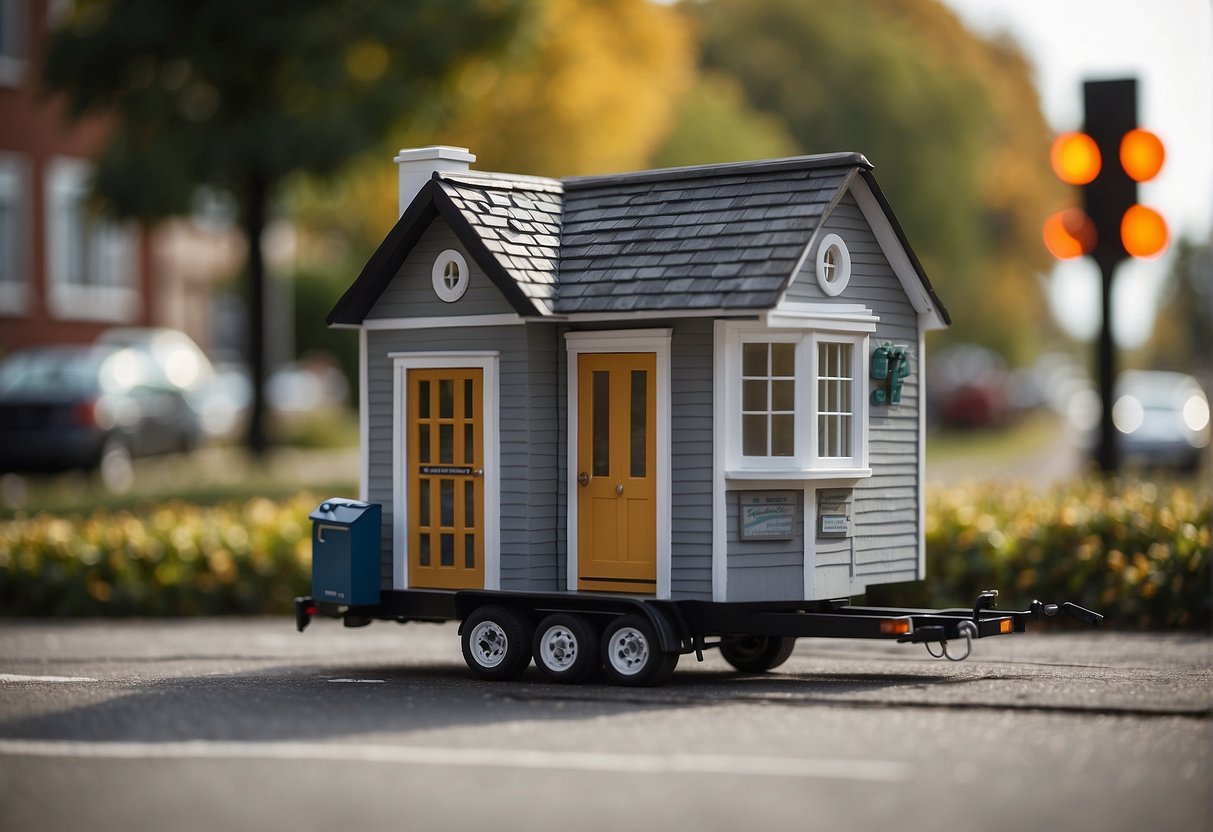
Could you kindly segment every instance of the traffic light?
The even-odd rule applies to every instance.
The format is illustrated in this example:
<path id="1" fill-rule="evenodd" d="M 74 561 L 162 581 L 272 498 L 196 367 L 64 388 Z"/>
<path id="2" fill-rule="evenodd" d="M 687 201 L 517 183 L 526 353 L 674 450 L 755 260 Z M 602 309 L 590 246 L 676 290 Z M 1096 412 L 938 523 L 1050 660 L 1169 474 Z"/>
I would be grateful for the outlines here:
<path id="1" fill-rule="evenodd" d="M 1133 79 L 1084 83 L 1085 124 L 1083 132 L 1064 133 L 1054 141 L 1050 162 L 1061 180 L 1081 188 L 1082 208 L 1060 211 L 1047 220 L 1042 231 L 1047 249 L 1060 260 L 1089 255 L 1109 268 L 1127 257 L 1149 258 L 1163 253 L 1169 240 L 1166 223 L 1156 211 L 1138 203 L 1137 183 L 1154 178 L 1162 167 L 1166 151 L 1157 136 L 1137 126 L 1137 82 Z"/>

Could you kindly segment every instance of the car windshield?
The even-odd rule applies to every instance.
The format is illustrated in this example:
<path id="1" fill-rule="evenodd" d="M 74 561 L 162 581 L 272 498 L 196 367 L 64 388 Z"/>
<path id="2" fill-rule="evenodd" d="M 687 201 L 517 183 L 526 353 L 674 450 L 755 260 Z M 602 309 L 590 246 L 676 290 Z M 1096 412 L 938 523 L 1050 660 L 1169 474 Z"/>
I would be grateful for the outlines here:
<path id="1" fill-rule="evenodd" d="M 12 355 L 0 365 L 0 394 L 74 394 L 92 391 L 98 387 L 100 366 L 109 353 L 89 348 L 69 349 L 28 350 Z"/>

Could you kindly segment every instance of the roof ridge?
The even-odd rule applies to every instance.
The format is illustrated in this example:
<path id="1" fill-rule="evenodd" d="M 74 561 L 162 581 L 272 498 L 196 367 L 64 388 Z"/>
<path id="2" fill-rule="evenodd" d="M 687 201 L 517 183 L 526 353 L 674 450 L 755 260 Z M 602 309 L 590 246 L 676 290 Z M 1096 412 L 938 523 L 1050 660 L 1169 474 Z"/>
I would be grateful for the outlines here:
<path id="1" fill-rule="evenodd" d="M 489 184 L 495 187 L 512 189 L 516 187 L 562 194 L 563 186 L 561 180 L 537 176 L 489 171 L 469 170 L 467 171 L 436 171 L 433 178 L 472 185 Z"/>
<path id="2" fill-rule="evenodd" d="M 801 169 L 805 170 L 836 167 L 861 167 L 871 171 L 875 166 L 860 152 L 834 152 L 764 160 L 665 168 L 632 172 L 588 176 L 568 177 L 561 180 L 565 190 L 580 190 L 635 182 L 690 179 L 702 177 Z"/>

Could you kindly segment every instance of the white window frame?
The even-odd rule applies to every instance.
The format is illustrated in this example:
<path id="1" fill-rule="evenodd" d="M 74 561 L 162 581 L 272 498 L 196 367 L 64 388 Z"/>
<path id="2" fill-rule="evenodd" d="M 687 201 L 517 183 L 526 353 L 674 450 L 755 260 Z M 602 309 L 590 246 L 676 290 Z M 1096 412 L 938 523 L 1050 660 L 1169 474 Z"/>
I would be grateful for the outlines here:
<path id="1" fill-rule="evenodd" d="M 817 248 L 815 263 L 815 274 L 819 287 L 829 297 L 839 296 L 847 287 L 851 276 L 851 261 L 850 254 L 845 242 L 839 235 L 831 233 L 826 235 Z M 830 252 L 834 252 L 835 256 L 830 260 Z"/>
<path id="2" fill-rule="evenodd" d="M 432 271 L 432 286 L 439 299 L 447 303 L 454 303 L 463 297 L 469 287 L 470 275 L 466 260 L 459 252 L 453 249 L 446 249 L 436 258 Z M 456 283 L 452 286 L 447 283 L 447 270 L 453 265 L 458 272 Z"/>
<path id="3" fill-rule="evenodd" d="M 0 233 L 6 234 L 10 239 L 13 247 L 7 252 L 0 250 L 0 314 L 21 315 L 27 312 L 29 298 L 31 255 L 31 228 L 29 206 L 32 202 L 29 185 L 29 168 L 24 158 L 17 154 L 0 152 L 0 202 L 8 207 L 0 216 L 8 216 L 10 225 L 7 231 L 0 229 Z"/>
<path id="4" fill-rule="evenodd" d="M 46 259 L 48 270 L 48 308 L 55 318 L 123 323 L 135 322 L 141 308 L 140 284 L 139 233 L 133 223 L 118 223 L 104 219 L 90 220 L 82 204 L 87 195 L 88 178 L 93 167 L 85 160 L 57 157 L 48 164 L 45 177 Z"/>
<path id="5" fill-rule="evenodd" d="M 870 477 L 869 456 L 867 391 L 869 333 L 874 326 L 864 321 L 850 325 L 838 319 L 816 321 L 817 327 L 804 318 L 794 328 L 772 327 L 765 321 L 743 322 L 718 321 L 716 325 L 716 391 L 717 456 L 727 479 L 748 480 L 783 480 L 854 479 Z M 765 457 L 745 456 L 742 452 L 742 344 L 769 342 L 796 343 L 796 392 L 795 451 L 792 457 Z M 839 343 L 853 345 L 853 361 L 851 458 L 822 458 L 817 452 L 817 346 L 822 343 Z"/>

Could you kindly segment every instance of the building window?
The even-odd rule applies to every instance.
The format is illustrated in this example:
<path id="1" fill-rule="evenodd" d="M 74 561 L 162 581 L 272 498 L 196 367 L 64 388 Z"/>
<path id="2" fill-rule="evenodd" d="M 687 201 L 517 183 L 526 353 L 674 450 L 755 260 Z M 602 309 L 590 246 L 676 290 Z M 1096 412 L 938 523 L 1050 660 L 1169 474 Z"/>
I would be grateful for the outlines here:
<path id="1" fill-rule="evenodd" d="M 851 264 L 849 252 L 845 243 L 837 234 L 827 234 L 819 245 L 816 260 L 816 275 L 819 286 L 826 295 L 832 297 L 841 294 L 847 287 L 851 274 Z"/>
<path id="2" fill-rule="evenodd" d="M 793 457 L 795 453 L 795 406 L 796 398 L 795 357 L 796 347 L 795 343 L 747 342 L 742 345 L 742 454 L 748 457 Z"/>
<path id="3" fill-rule="evenodd" d="M 0 314 L 22 314 L 26 308 L 29 279 L 29 264 L 28 249 L 29 231 L 27 207 L 30 203 L 26 165 L 20 157 L 12 154 L 0 153 Z"/>
<path id="4" fill-rule="evenodd" d="M 24 0 L 0 0 L 0 85 L 15 87 L 20 85 L 24 78 L 27 55 L 27 29 L 28 19 L 26 12 L 28 5 Z"/>
<path id="5" fill-rule="evenodd" d="M 432 285 L 437 296 L 444 302 L 451 303 L 459 300 L 467 290 L 469 279 L 467 263 L 461 254 L 454 250 L 446 250 L 441 253 L 436 260 L 432 270 Z"/>
<path id="6" fill-rule="evenodd" d="M 786 328 L 746 322 L 722 322 L 718 324 L 719 411 L 722 422 L 721 451 L 724 466 L 729 475 L 751 479 L 768 477 L 780 479 L 867 476 L 867 404 L 867 345 L 872 324 L 867 312 L 853 323 L 839 320 L 806 319 L 804 327 Z"/>
<path id="7" fill-rule="evenodd" d="M 57 318 L 125 322 L 134 321 L 140 305 L 139 291 L 138 234 L 132 224 L 114 222 L 100 216 L 88 206 L 88 177 L 92 168 L 81 160 L 58 158 L 48 166 L 46 191 L 47 211 L 47 260 L 49 268 L 49 307 Z"/>
<path id="8" fill-rule="evenodd" d="M 817 394 L 816 407 L 817 429 L 817 456 L 821 459 L 850 459 L 853 455 L 854 382 L 853 369 L 853 344 L 822 342 L 817 344 Z"/>

